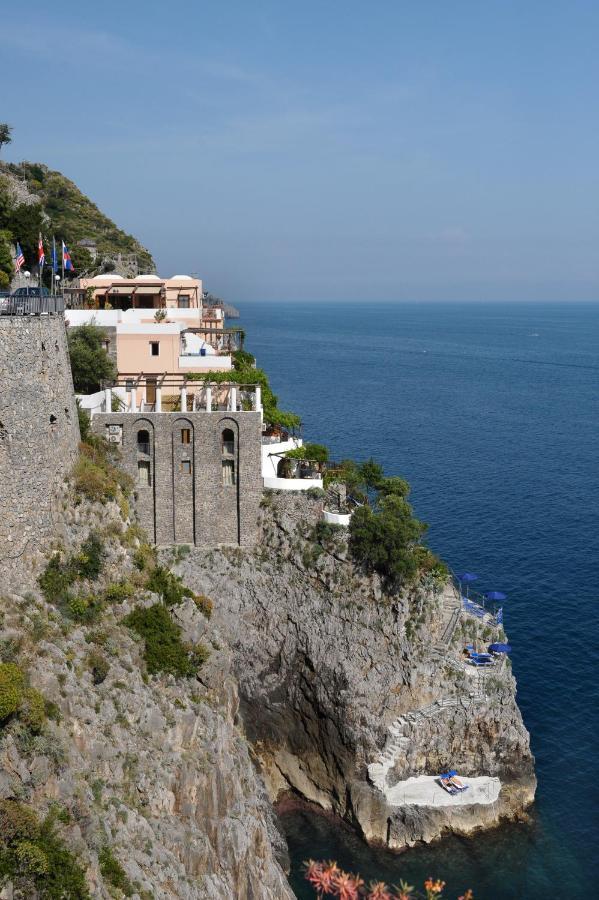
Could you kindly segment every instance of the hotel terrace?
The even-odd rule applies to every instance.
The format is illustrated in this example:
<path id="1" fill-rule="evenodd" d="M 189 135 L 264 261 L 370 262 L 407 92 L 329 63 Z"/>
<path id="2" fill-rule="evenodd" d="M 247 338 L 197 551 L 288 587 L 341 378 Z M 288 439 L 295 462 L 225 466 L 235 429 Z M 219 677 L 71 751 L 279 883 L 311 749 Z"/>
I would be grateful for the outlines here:
<path id="1" fill-rule="evenodd" d="M 134 381 L 143 376 L 148 391 L 143 402 L 153 403 L 158 375 L 184 379 L 187 374 L 211 371 L 228 371 L 232 369 L 232 352 L 242 348 L 243 334 L 242 329 L 225 327 L 223 308 L 204 306 L 201 280 L 183 275 L 165 279 L 152 275 L 144 275 L 128 280 L 112 274 L 81 280 L 77 288 L 71 289 L 68 298 L 70 305 L 65 314 L 68 327 L 74 327 L 85 324 L 95 324 L 103 328 L 105 333 L 105 348 L 115 361 L 119 375 Z"/>

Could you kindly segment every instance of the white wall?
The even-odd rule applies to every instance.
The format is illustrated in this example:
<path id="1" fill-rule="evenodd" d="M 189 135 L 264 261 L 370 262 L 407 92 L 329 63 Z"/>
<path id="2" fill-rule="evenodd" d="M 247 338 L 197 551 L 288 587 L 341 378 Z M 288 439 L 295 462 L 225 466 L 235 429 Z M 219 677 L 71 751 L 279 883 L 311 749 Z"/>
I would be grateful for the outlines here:
<path id="1" fill-rule="evenodd" d="M 322 488 L 323 483 L 321 478 L 315 479 L 275 478 L 277 477 L 264 477 L 264 487 L 268 489 L 291 491 L 305 491 L 311 488 Z"/>
<path id="2" fill-rule="evenodd" d="M 85 324 L 94 324 L 100 326 L 116 326 L 121 320 L 122 314 L 120 310 L 66 310 L 65 315 L 65 319 L 68 326 L 74 327 Z"/>
<path id="3" fill-rule="evenodd" d="M 280 456 L 273 456 L 270 454 L 280 454 L 296 448 L 302 446 L 302 439 L 291 439 L 285 442 L 266 444 L 262 444 L 262 476 L 265 478 L 271 478 L 276 477 L 278 464 L 280 460 Z"/>
<path id="4" fill-rule="evenodd" d="M 179 369 L 202 370 L 208 371 L 212 370 L 217 371 L 228 371 L 232 369 L 232 357 L 229 355 L 208 355 L 204 356 L 194 355 L 181 355 L 179 358 Z"/>
<path id="5" fill-rule="evenodd" d="M 106 412 L 105 407 L 105 393 L 103 390 L 89 395 L 76 394 L 82 408 L 87 410 L 92 416 L 97 413 Z M 118 396 L 120 400 L 126 403 L 126 389 L 123 387 L 116 387 L 111 389 L 114 395 Z"/>

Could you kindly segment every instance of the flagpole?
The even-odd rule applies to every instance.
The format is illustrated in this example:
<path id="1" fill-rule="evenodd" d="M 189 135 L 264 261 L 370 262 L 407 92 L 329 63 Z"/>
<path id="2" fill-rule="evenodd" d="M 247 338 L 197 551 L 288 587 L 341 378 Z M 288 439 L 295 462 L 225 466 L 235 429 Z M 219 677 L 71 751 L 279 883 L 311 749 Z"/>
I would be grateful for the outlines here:
<path id="1" fill-rule="evenodd" d="M 64 242 L 65 241 L 61 240 L 61 281 L 63 284 L 63 291 L 64 289 Z"/>
<path id="2" fill-rule="evenodd" d="M 52 263 L 51 289 L 52 296 L 55 296 L 55 285 L 56 263 L 56 248 L 55 235 L 53 235 Z"/>
<path id="3" fill-rule="evenodd" d="M 41 304 L 42 292 L 42 273 L 43 267 L 41 263 L 40 254 L 40 247 L 43 247 L 42 236 L 40 231 L 39 235 L 38 250 L 38 264 L 39 286 L 39 292 L 40 302 Z"/>

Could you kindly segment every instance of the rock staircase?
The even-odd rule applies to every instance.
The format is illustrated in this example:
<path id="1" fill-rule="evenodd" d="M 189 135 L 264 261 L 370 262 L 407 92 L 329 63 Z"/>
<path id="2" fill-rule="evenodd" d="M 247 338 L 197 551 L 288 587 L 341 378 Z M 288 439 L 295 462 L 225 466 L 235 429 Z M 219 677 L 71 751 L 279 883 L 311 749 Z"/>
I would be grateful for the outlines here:
<path id="1" fill-rule="evenodd" d="M 377 762 L 368 765 L 368 774 L 371 782 L 384 793 L 387 786 L 387 776 L 398 758 L 406 753 L 408 747 L 413 743 L 413 739 L 408 736 L 407 732 L 449 708 L 456 707 L 468 708 L 486 700 L 482 672 L 477 672 L 477 680 L 475 689 L 469 697 L 443 699 L 425 707 L 405 713 L 393 722 L 388 729 L 389 735 L 383 751 Z"/>

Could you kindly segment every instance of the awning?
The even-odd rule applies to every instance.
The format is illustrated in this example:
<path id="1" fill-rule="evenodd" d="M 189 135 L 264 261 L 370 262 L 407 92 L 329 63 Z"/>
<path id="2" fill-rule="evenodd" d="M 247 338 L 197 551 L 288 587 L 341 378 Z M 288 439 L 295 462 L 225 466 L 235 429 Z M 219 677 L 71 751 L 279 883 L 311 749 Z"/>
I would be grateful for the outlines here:
<path id="1" fill-rule="evenodd" d="M 132 293 L 132 288 L 129 286 L 107 286 L 106 293 L 113 295 L 125 295 L 130 296 Z M 97 291 L 101 294 L 101 289 Z"/>
<path id="2" fill-rule="evenodd" d="M 160 295 L 163 290 L 162 284 L 158 284 L 154 286 L 150 285 L 136 286 L 131 290 L 129 291 L 132 295 L 137 296 L 151 296 Z"/>

